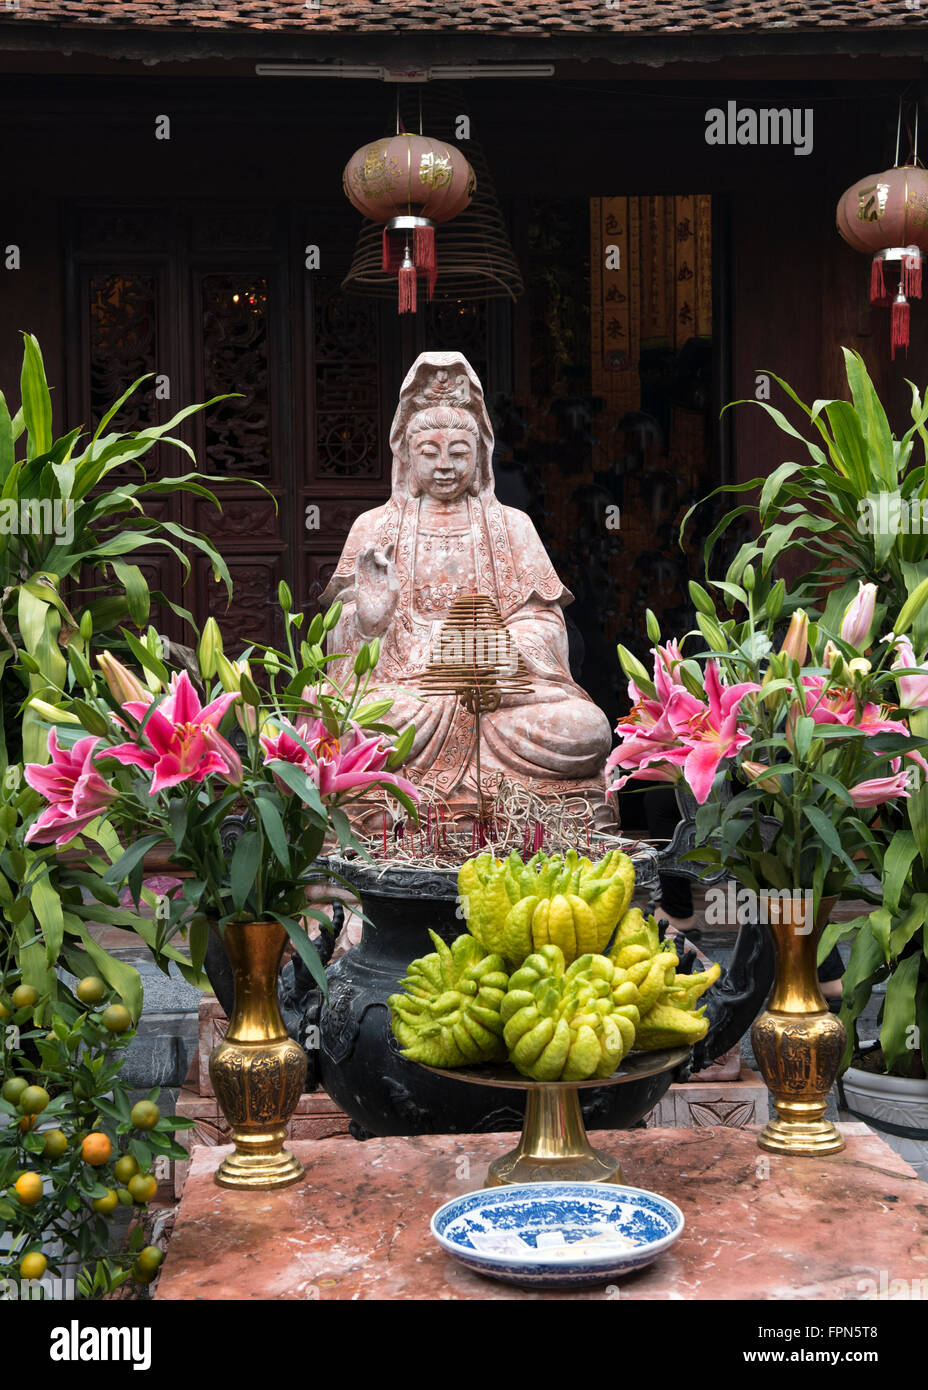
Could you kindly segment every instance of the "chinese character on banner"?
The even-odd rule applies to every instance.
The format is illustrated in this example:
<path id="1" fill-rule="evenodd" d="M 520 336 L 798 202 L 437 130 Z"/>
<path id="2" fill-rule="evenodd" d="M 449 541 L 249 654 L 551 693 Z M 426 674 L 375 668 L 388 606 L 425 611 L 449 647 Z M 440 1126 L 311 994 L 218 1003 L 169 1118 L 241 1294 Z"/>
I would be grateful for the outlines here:
<path id="1" fill-rule="evenodd" d="M 688 281 L 693 279 L 694 272 L 687 262 L 683 262 L 678 270 L 677 277 L 678 282 Z"/>
<path id="2" fill-rule="evenodd" d="M 693 236 L 690 219 L 686 218 L 677 223 L 676 230 L 676 240 L 679 242 L 687 240 Z"/>

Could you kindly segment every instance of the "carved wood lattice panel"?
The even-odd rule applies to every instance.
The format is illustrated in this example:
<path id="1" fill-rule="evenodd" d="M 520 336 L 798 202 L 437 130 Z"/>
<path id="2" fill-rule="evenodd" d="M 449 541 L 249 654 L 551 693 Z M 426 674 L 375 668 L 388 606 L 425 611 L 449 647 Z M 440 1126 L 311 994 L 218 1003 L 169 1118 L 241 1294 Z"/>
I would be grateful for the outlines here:
<path id="1" fill-rule="evenodd" d="M 201 283 L 202 339 L 204 381 L 207 397 L 238 392 L 240 397 L 222 402 L 208 411 L 205 434 L 205 471 L 266 480 L 272 473 L 272 426 L 270 404 L 268 320 L 270 308 L 268 277 L 249 277 L 228 273 L 205 275 Z"/>
<path id="2" fill-rule="evenodd" d="M 315 372 L 315 477 L 330 479 L 378 479 L 381 475 L 381 419 L 379 355 L 380 344 L 378 303 L 345 295 L 337 281 L 319 279 L 314 284 L 313 313 Z"/>
<path id="3" fill-rule="evenodd" d="M 156 370 L 157 354 L 157 288 L 154 274 L 123 272 L 91 274 L 88 281 L 89 325 L 89 376 L 88 387 L 90 416 L 95 426 L 118 397 L 139 377 Z M 114 419 L 110 428 L 122 431 L 141 430 L 154 422 L 153 387 L 148 383 L 136 391 Z"/>

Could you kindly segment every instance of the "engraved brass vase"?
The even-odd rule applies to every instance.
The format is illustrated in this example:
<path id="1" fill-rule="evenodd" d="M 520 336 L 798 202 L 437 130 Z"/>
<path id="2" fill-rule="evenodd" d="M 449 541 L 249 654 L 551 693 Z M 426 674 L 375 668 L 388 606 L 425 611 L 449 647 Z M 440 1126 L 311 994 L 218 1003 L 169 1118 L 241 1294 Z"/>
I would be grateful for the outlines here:
<path id="1" fill-rule="evenodd" d="M 289 1185 L 303 1177 L 303 1165 L 283 1146 L 289 1121 L 298 1104 L 306 1079 L 307 1056 L 301 1046 L 288 1035 L 278 1007 L 277 976 L 288 933 L 278 922 L 227 923 L 222 943 L 233 969 L 235 993 L 232 1014 L 225 1038 L 211 1053 L 208 1072 L 220 1107 L 230 1127 L 235 1152 L 223 1161 L 216 1174 L 216 1182 L 223 1187 L 262 1190 Z"/>
<path id="2" fill-rule="evenodd" d="M 814 925 L 795 920 L 784 904 L 773 899 L 769 904 L 769 928 L 774 938 L 777 961 L 774 988 L 766 1010 L 754 1023 L 751 1033 L 753 1050 L 776 1113 L 759 1136 L 759 1147 L 774 1153 L 815 1156 L 836 1153 L 844 1149 L 844 1140 L 833 1124 L 824 1119 L 828 1094 L 836 1078 L 846 1036 L 843 1024 L 829 1010 L 818 983 L 816 956 L 818 943 L 837 899 L 822 899 Z"/>

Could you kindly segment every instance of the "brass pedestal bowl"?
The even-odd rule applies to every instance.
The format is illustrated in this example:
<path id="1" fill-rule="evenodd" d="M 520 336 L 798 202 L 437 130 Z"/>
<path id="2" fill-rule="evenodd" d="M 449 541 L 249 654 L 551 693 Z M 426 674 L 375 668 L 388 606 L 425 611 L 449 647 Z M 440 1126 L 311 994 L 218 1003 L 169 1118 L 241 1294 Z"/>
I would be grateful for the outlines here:
<path id="1" fill-rule="evenodd" d="M 518 1146 L 491 1163 L 484 1187 L 537 1182 L 584 1181 L 623 1183 L 619 1159 L 590 1146 L 581 1112 L 578 1093 L 580 1089 L 601 1088 L 637 1081 L 681 1067 L 690 1057 L 689 1047 L 630 1054 L 610 1077 L 582 1082 L 536 1082 L 518 1073 L 509 1063 L 454 1070 L 427 1066 L 426 1071 L 464 1083 L 526 1091 L 526 1105 L 523 1129 Z"/>

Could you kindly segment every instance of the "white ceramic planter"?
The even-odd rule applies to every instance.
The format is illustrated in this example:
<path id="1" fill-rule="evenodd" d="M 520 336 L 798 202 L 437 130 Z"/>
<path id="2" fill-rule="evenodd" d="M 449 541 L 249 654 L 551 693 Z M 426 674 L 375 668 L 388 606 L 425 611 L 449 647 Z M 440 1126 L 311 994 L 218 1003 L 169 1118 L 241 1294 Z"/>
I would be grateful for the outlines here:
<path id="1" fill-rule="evenodd" d="M 875 1120 L 874 1127 L 894 1150 L 909 1162 L 923 1180 L 928 1182 L 928 1080 L 913 1080 L 877 1074 L 851 1067 L 842 1078 L 847 1107 L 866 1120 Z M 878 1129 L 878 1124 L 892 1126 L 891 1130 Z M 911 1138 L 905 1134 L 906 1129 L 913 1131 Z"/>

